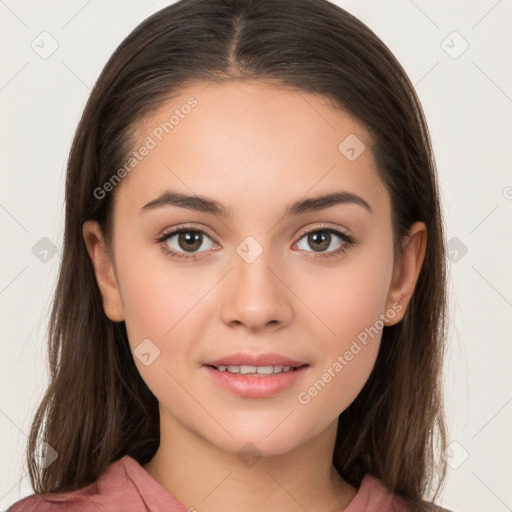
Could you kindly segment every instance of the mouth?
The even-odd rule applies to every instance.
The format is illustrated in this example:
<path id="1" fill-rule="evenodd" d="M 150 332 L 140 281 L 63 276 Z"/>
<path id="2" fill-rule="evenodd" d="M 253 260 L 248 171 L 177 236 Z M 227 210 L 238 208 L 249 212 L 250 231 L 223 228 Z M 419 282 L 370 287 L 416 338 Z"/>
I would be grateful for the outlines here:
<path id="1" fill-rule="evenodd" d="M 285 373 L 294 372 L 307 365 L 294 366 L 292 365 L 269 365 L 265 366 L 245 365 L 233 365 L 223 366 L 225 365 L 213 366 L 207 365 L 216 370 L 222 372 L 226 372 L 232 374 L 237 374 L 258 377 L 263 377 Z"/>
<path id="2" fill-rule="evenodd" d="M 282 356 L 278 354 L 258 354 L 236 353 L 221 358 L 214 361 L 210 361 L 202 365 L 212 382 L 221 389 L 235 395 L 250 398 L 268 398 L 292 387 L 308 373 L 309 364 Z"/>

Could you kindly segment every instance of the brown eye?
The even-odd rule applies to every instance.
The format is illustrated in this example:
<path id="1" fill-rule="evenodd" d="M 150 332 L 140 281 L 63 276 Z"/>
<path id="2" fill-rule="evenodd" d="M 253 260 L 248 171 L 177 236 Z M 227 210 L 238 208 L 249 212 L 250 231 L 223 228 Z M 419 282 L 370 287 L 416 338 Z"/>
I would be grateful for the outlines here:
<path id="1" fill-rule="evenodd" d="M 182 249 L 188 252 L 190 251 L 194 251 L 200 248 L 202 244 L 202 235 L 200 232 L 192 231 L 187 231 L 185 232 L 179 232 L 177 240 L 178 246 Z"/>
<path id="2" fill-rule="evenodd" d="M 215 244 L 212 240 L 203 230 L 188 228 L 181 228 L 164 235 L 163 237 L 159 239 L 167 253 L 176 257 L 186 259 L 188 258 L 187 254 L 195 255 L 196 253 L 205 252 L 213 248 Z"/>
<path id="3" fill-rule="evenodd" d="M 313 249 L 313 252 L 321 252 L 335 253 L 346 245 L 350 245 L 351 241 L 350 237 L 340 231 L 332 229 L 318 229 L 318 230 L 307 233 L 300 240 L 306 240 L 306 245 Z M 307 250 L 303 243 L 299 241 L 298 247 L 303 250 Z M 340 239 L 342 243 L 335 244 L 336 238 Z M 335 246 L 331 247 L 334 242 Z M 330 246 L 332 250 L 328 250 Z"/>
<path id="4" fill-rule="evenodd" d="M 330 246 L 331 240 L 331 234 L 326 231 L 320 231 L 307 235 L 307 239 L 309 246 L 314 248 L 315 251 L 322 251 L 326 250 Z"/>

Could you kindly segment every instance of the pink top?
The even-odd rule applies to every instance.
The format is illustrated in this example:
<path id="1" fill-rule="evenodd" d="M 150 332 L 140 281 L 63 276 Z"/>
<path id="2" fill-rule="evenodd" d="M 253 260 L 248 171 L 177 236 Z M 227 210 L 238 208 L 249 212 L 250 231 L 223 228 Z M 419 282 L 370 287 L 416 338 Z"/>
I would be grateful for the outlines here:
<path id="1" fill-rule="evenodd" d="M 156 480 L 131 456 L 127 455 L 110 465 L 104 474 L 96 481 L 80 490 L 61 493 L 32 495 L 21 499 L 10 507 L 6 512 L 53 512 L 57 511 L 76 512 L 141 512 L 188 512 L 188 508 L 180 502 Z M 406 512 L 406 508 L 400 498 L 390 494 L 379 480 L 367 474 L 363 479 L 357 494 L 343 512 Z M 442 511 L 434 506 L 433 510 Z"/>

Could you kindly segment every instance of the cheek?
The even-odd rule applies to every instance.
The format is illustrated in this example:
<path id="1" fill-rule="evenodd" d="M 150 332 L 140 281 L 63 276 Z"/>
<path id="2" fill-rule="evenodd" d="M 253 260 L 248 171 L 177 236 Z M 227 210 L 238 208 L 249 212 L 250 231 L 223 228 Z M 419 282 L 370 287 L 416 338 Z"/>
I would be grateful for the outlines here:
<path id="1" fill-rule="evenodd" d="M 336 304 L 331 306 L 331 311 L 333 318 L 334 328 L 340 335 L 343 340 L 362 338 L 361 334 L 374 327 L 385 307 L 387 294 L 389 277 L 378 272 L 367 269 L 358 275 L 352 274 L 351 278 L 346 280 L 346 286 L 342 292 L 338 292 Z M 379 321 L 380 329 L 383 328 Z"/>
<path id="2" fill-rule="evenodd" d="M 320 432 L 321 428 L 335 419 L 353 402 L 364 386 L 374 366 L 378 353 L 381 336 L 379 332 L 370 343 L 365 344 L 353 339 L 343 350 L 337 351 L 326 366 L 318 370 L 309 382 L 305 383 L 297 395 L 297 402 L 303 416 L 309 418 L 322 418 L 322 424 L 314 424 L 314 433 Z"/>
<path id="3" fill-rule="evenodd" d="M 164 257 L 161 262 L 150 262 L 138 257 L 132 252 L 129 258 L 119 263 L 120 287 L 128 339 L 139 374 L 160 402 L 164 402 L 173 407 L 183 408 L 188 398 L 180 384 L 186 382 L 186 377 L 193 362 L 192 351 L 194 347 L 189 341 L 197 337 L 198 316 L 205 315 L 202 301 L 198 300 L 205 294 L 205 286 L 188 270 L 178 270 L 171 272 Z"/>
<path id="4" fill-rule="evenodd" d="M 189 373 L 195 369 L 196 360 L 195 356 L 196 344 L 192 341 L 199 339 L 204 326 L 211 318 L 211 298 L 207 293 L 215 284 L 218 278 L 210 273 L 202 273 L 192 266 L 173 267 L 164 255 L 142 249 L 138 251 L 133 248 L 125 253 L 127 257 L 118 259 L 119 284 L 129 344 L 134 356 L 134 361 L 141 376 L 153 393 L 162 401 L 188 400 L 180 385 L 187 381 Z"/>
<path id="5" fill-rule="evenodd" d="M 387 295 L 392 276 L 393 257 L 391 245 L 384 250 L 361 252 L 360 258 L 347 258 L 346 265 L 342 265 L 330 274 L 328 279 L 317 275 L 308 280 L 309 285 L 303 289 L 314 308 L 315 315 L 309 323 L 309 333 L 316 342 L 322 345 L 322 357 L 309 381 L 305 382 L 297 398 L 300 405 L 311 415 L 323 415 L 330 420 L 334 419 L 350 405 L 365 384 L 375 363 L 379 349 L 383 326 L 382 316 L 385 311 Z M 321 290 L 317 287 L 320 282 L 323 286 Z M 317 286 L 313 287 L 315 281 Z"/>
<path id="6" fill-rule="evenodd" d="M 184 332 L 191 323 L 191 318 L 201 310 L 200 298 L 205 294 L 205 284 L 190 267 L 172 270 L 172 267 L 162 254 L 157 257 L 142 253 L 138 255 L 131 252 L 129 257 L 120 260 L 118 264 L 120 279 L 120 289 L 125 317 L 125 322 L 129 338 L 132 345 L 145 338 L 150 338 L 158 344 L 167 343 L 176 336 L 185 336 Z"/>
<path id="7" fill-rule="evenodd" d="M 329 291 L 330 300 L 326 299 L 320 310 L 331 332 L 327 332 L 325 327 L 316 327 L 309 332 L 322 344 L 322 355 L 309 380 L 305 382 L 297 396 L 297 401 L 309 417 L 325 417 L 324 422 L 332 421 L 348 407 L 360 392 L 367 380 L 374 366 L 379 350 L 383 324 L 379 316 L 382 312 L 383 300 L 379 285 L 368 275 L 363 278 L 345 281 L 346 287 Z M 316 336 L 315 332 L 324 334 Z M 331 283 L 332 288 L 337 283 Z"/>
<path id="8" fill-rule="evenodd" d="M 308 272 L 300 292 L 314 314 L 309 316 L 311 329 L 317 332 L 325 342 L 328 351 L 341 350 L 361 333 L 375 325 L 384 310 L 392 276 L 393 258 L 391 246 L 381 251 L 362 250 L 347 257 L 339 266 L 326 273 L 325 269 L 318 269 L 313 272 Z"/>

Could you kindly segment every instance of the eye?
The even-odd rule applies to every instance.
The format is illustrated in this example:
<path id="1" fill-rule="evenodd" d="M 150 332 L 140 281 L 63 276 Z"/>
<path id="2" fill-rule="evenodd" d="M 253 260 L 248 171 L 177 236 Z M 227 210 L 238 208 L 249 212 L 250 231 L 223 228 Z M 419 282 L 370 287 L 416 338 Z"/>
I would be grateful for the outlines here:
<path id="1" fill-rule="evenodd" d="M 198 258 L 197 253 L 206 252 L 213 249 L 216 244 L 208 233 L 204 229 L 181 225 L 178 228 L 163 234 L 158 240 L 167 256 L 180 261 L 194 260 Z M 313 258 L 334 258 L 340 256 L 349 248 L 356 243 L 351 236 L 336 228 L 329 226 L 318 226 L 306 230 L 297 243 L 299 249 L 314 253 Z M 307 249 L 306 245 L 314 249 L 312 252 Z"/>
<path id="2" fill-rule="evenodd" d="M 205 230 L 197 228 L 184 226 L 179 226 L 179 228 L 164 234 L 158 239 L 167 255 L 171 257 L 179 260 L 196 259 L 195 253 L 200 252 L 205 252 L 212 249 L 215 244 L 211 238 Z M 202 248 L 204 250 L 198 250 Z"/>
<path id="3" fill-rule="evenodd" d="M 323 226 L 310 229 L 303 235 L 297 244 L 299 249 L 308 251 L 306 246 L 313 247 L 314 257 L 327 258 L 340 256 L 350 247 L 355 243 L 353 238 L 339 229 L 327 226 Z"/>

